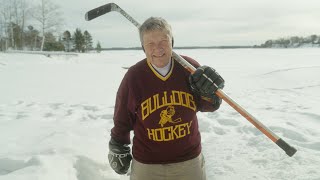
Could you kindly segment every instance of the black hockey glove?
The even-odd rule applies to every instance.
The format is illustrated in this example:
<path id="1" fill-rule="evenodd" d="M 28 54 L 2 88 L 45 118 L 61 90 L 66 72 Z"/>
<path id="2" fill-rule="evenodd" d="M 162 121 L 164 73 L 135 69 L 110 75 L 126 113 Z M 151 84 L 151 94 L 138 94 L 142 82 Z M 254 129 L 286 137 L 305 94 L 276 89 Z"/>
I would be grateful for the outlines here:
<path id="1" fill-rule="evenodd" d="M 193 92 L 201 96 L 203 96 L 215 100 L 218 97 L 214 94 L 218 88 L 223 89 L 225 80 L 212 68 L 207 66 L 199 66 L 194 73 L 189 76 L 189 80 L 191 88 Z"/>
<path id="2" fill-rule="evenodd" d="M 127 173 L 130 166 L 130 163 L 132 159 L 132 155 L 130 153 L 130 147 L 126 145 L 116 142 L 112 137 L 111 140 L 109 142 L 109 152 L 108 157 L 109 163 L 112 168 L 116 173 L 121 174 L 125 174 Z"/>

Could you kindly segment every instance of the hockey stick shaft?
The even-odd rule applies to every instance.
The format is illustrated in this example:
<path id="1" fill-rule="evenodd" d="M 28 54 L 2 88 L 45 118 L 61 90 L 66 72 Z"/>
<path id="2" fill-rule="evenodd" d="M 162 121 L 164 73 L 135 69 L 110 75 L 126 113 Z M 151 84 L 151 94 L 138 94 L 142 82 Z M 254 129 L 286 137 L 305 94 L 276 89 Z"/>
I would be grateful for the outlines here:
<path id="1" fill-rule="evenodd" d="M 269 129 L 237 103 L 222 90 L 218 89 L 215 93 L 226 102 L 251 123 L 264 134 L 286 152 L 287 155 L 291 157 L 295 154 L 297 150 L 293 147 L 288 144 Z M 138 28 L 140 27 L 140 24 L 132 17 L 117 5 L 114 3 L 111 3 L 104 5 L 94 9 L 86 13 L 86 20 L 91 20 L 102 15 L 112 11 L 116 11 L 120 13 L 121 14 L 133 24 Z M 188 62 L 179 55 L 173 51 L 173 58 L 177 61 L 185 68 L 190 72 L 193 73 L 197 69 Z"/>

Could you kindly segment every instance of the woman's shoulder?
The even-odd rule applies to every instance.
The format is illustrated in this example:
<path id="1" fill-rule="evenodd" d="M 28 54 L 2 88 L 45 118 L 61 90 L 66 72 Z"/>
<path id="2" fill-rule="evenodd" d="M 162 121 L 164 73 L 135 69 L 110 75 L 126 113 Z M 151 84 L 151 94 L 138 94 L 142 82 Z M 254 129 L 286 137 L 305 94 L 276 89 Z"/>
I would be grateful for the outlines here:
<path id="1" fill-rule="evenodd" d="M 182 57 L 193 66 L 196 68 L 200 66 L 201 65 L 197 62 L 198 61 L 188 56 L 184 55 L 179 55 Z"/>

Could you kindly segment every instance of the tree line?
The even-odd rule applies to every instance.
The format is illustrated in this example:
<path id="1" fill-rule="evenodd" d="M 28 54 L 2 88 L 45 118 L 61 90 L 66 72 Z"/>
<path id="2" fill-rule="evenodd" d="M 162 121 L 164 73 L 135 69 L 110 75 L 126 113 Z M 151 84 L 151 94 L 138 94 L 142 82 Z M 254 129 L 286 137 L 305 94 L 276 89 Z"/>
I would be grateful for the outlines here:
<path id="1" fill-rule="evenodd" d="M 101 47 L 100 42 L 97 43 L 96 48 L 94 48 L 93 47 L 92 37 L 90 33 L 86 30 L 82 33 L 81 29 L 79 28 L 77 28 L 73 34 L 72 36 L 69 30 L 68 32 L 68 30 L 63 33 L 62 39 L 59 40 L 58 43 L 63 46 L 63 50 L 67 52 L 75 51 L 78 52 L 87 52 L 91 50 L 96 49 L 98 53 L 99 52 L 100 52 L 102 48 Z M 53 42 L 53 46 L 49 48 L 53 49 L 55 48 L 55 47 Z M 48 43 L 47 43 L 48 45 L 50 44 Z"/>
<path id="2" fill-rule="evenodd" d="M 255 46 L 255 47 L 268 48 L 289 48 L 308 47 L 320 47 L 320 36 L 316 35 L 312 35 L 305 37 L 293 36 L 286 38 L 281 38 L 273 40 L 268 40 L 264 43 L 259 46 Z"/>
<path id="3" fill-rule="evenodd" d="M 94 49 L 93 47 L 91 34 L 86 30 L 82 32 L 78 27 L 72 34 L 69 30 L 61 31 L 61 27 L 63 22 L 62 14 L 59 7 L 49 0 L 37 0 L 35 4 L 31 4 L 29 0 L 1 0 L 0 13 L 0 51 L 4 51 L 8 49 L 20 50 L 43 51 L 67 51 L 86 52 L 95 49 L 101 52 L 101 46 L 99 41 Z"/>

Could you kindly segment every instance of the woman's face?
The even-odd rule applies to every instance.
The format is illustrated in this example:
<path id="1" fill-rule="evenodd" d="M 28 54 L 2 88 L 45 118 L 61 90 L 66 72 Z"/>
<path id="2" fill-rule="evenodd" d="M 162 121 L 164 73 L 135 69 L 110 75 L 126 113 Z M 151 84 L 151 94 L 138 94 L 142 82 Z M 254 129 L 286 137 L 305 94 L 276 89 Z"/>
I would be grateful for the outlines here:
<path id="1" fill-rule="evenodd" d="M 171 59 L 172 53 L 172 40 L 170 36 L 164 31 L 158 30 L 154 30 L 156 31 L 151 31 L 143 33 L 143 45 L 147 59 L 147 61 L 160 68 L 161 68 L 168 64 L 168 63 Z"/>

